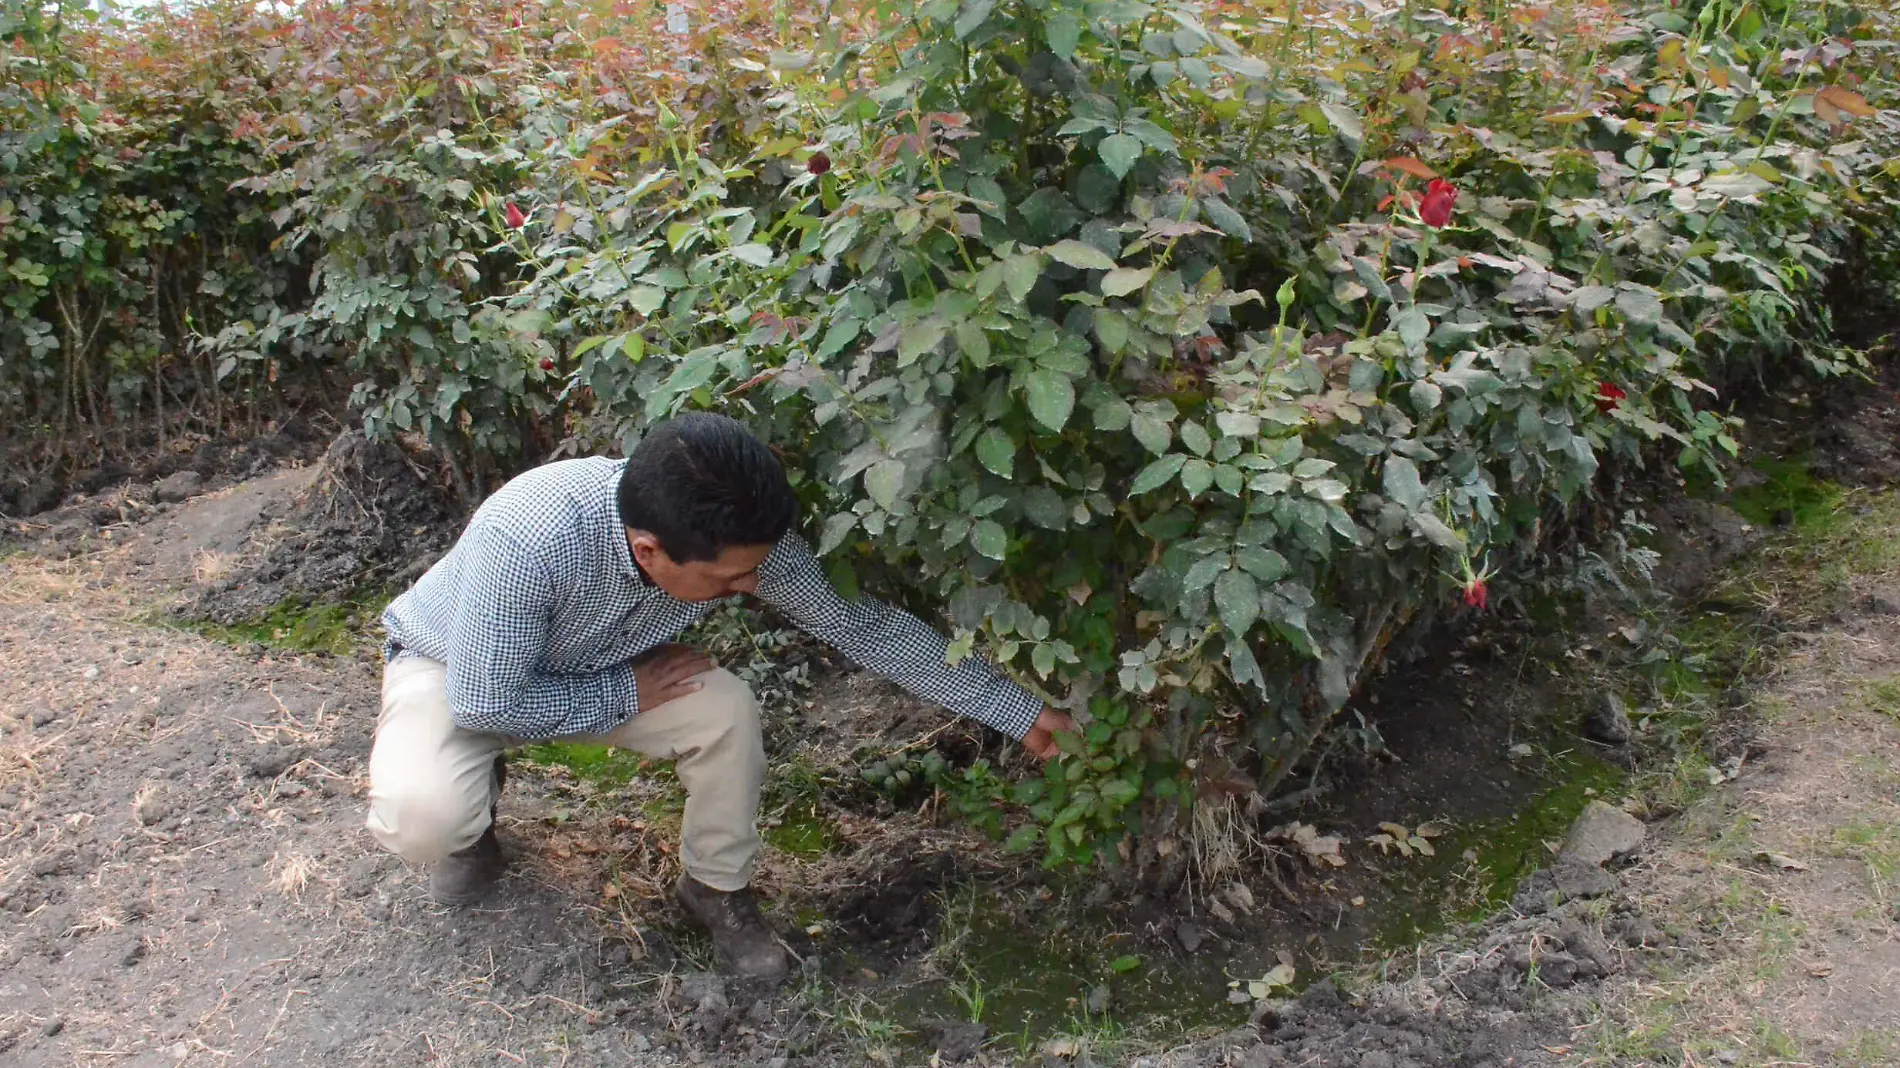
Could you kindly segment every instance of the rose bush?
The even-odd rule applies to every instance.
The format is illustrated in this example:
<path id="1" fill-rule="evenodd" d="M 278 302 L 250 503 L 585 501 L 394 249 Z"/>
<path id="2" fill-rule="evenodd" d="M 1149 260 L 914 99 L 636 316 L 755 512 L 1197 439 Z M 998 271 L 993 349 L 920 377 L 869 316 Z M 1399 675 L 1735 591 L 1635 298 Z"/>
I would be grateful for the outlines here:
<path id="1" fill-rule="evenodd" d="M 653 420 L 686 407 L 717 407 L 748 419 L 780 449 L 815 517 L 812 533 L 835 575 L 949 621 L 962 654 L 981 647 L 1086 724 L 1072 758 L 1013 784 L 983 766 L 933 771 L 975 818 L 1060 862 L 1128 848 L 1133 828 L 1156 858 L 1202 792 L 1274 791 L 1392 646 L 1445 613 L 1483 610 L 1613 463 L 1670 462 L 1715 473 L 1736 445 L 1716 387 L 1761 371 L 1853 374 L 1858 355 L 1828 344 L 1818 280 L 1850 250 L 1891 285 L 1895 132 L 1890 12 L 1719 1 L 1677 7 L 1298 4 L 1272 17 L 1237 5 L 985 0 L 859 6 L 848 20 L 737 4 L 693 7 L 685 27 L 581 6 L 386 0 L 259 17 L 261 75 L 244 88 L 254 172 L 235 187 L 272 205 L 284 248 L 308 258 L 309 285 L 200 340 L 206 351 L 273 359 L 290 344 L 348 363 L 368 428 L 427 440 L 471 498 L 515 466 L 564 452 L 624 448 Z"/>
<path id="2" fill-rule="evenodd" d="M 582 221 L 522 235 L 534 278 L 497 308 L 495 324 L 534 323 L 519 343 L 564 345 L 580 440 L 611 448 L 681 406 L 717 406 L 747 416 L 781 447 L 821 520 L 815 533 L 843 584 L 868 583 L 950 616 L 964 652 L 979 644 L 1088 725 L 1073 759 L 1009 788 L 974 768 L 964 798 L 974 814 L 1013 802 L 1033 816 L 1013 836 L 1057 861 L 1089 857 L 1141 824 L 1157 849 L 1210 781 L 1274 790 L 1404 628 L 1458 606 L 1487 607 L 1493 568 L 1525 555 L 1593 484 L 1603 459 L 1662 456 L 1712 472 L 1737 447 L 1710 387 L 1764 352 L 1802 353 L 1819 374 L 1850 369 L 1854 356 L 1817 347 L 1814 275 L 1828 267 L 1891 158 L 1893 124 L 1850 88 L 1831 24 L 1723 34 L 1722 14 L 1611 11 L 1303 10 L 1299 25 L 1167 5 L 967 2 L 934 4 L 879 44 L 903 47 L 895 68 L 866 80 L 855 48 L 831 56 L 828 82 L 783 75 L 743 153 L 708 148 L 707 131 L 682 121 L 613 179 L 580 166 L 613 126 L 562 113 L 559 137 L 520 143 L 531 191 Z"/>

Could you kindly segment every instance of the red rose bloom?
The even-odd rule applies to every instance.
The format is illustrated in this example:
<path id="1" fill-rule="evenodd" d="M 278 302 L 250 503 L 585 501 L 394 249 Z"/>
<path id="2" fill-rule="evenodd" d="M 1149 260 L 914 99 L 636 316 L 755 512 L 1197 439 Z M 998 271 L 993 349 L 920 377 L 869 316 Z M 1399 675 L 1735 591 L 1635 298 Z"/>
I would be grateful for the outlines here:
<path id="1" fill-rule="evenodd" d="M 1602 414 L 1608 414 L 1619 406 L 1620 402 L 1627 398 L 1627 394 L 1623 389 L 1611 382 L 1600 382 L 1597 391 L 1596 404 Z"/>
<path id="2" fill-rule="evenodd" d="M 1429 183 L 1419 206 L 1419 218 L 1427 225 L 1433 228 L 1441 228 L 1449 223 L 1459 190 L 1453 185 L 1442 179 L 1434 179 Z"/>
<path id="3" fill-rule="evenodd" d="M 510 201 L 505 204 L 505 218 L 507 227 L 511 229 L 520 229 L 526 224 L 527 216 L 514 202 Z"/>
<path id="4" fill-rule="evenodd" d="M 831 169 L 831 163 L 828 154 L 822 151 L 812 153 L 807 165 L 809 173 L 816 175 L 823 175 Z"/>
<path id="5" fill-rule="evenodd" d="M 1463 587 L 1463 600 L 1466 605 L 1481 611 L 1486 608 L 1488 596 L 1488 587 L 1483 579 L 1473 578 Z"/>
<path id="6" fill-rule="evenodd" d="M 539 362 L 539 366 L 544 372 L 552 372 L 555 368 L 555 362 L 552 358 L 544 357 Z"/>

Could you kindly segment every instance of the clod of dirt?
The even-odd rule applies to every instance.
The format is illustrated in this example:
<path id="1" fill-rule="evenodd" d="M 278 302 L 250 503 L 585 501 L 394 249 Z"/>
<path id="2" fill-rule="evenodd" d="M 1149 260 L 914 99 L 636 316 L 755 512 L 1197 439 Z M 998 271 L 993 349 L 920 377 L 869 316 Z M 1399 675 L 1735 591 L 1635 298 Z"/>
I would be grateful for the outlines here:
<path id="1" fill-rule="evenodd" d="M 1584 717 L 1581 730 L 1585 738 L 1603 745 L 1617 747 L 1627 745 L 1633 736 L 1633 729 L 1629 715 L 1620 697 L 1613 693 L 1604 693 L 1599 704 Z"/>
<path id="2" fill-rule="evenodd" d="M 1582 864 L 1573 859 L 1560 862 L 1552 872 L 1555 889 L 1567 900 L 1586 900 L 1602 896 L 1613 891 L 1616 886 L 1616 879 L 1600 867 Z"/>
<path id="3" fill-rule="evenodd" d="M 180 503 L 199 493 L 204 484 L 204 477 L 195 470 L 186 469 L 171 474 L 153 484 L 153 497 L 161 503 Z"/>
<path id="4" fill-rule="evenodd" d="M 270 745 L 265 747 L 259 752 L 249 755 L 244 763 L 246 773 L 255 778 L 274 778 L 305 757 L 305 751 L 298 747 Z"/>
<path id="5" fill-rule="evenodd" d="M 725 979 L 717 974 L 698 973 L 683 977 L 678 996 L 681 1006 L 690 1016 L 690 1028 L 709 1038 L 716 1038 L 724 1033 L 732 1019 L 732 1007 L 727 993 Z"/>
<path id="6" fill-rule="evenodd" d="M 932 1043 L 939 1059 L 944 1062 L 954 1063 L 967 1060 L 976 1055 L 989 1033 L 986 1026 L 976 1022 L 941 1020 L 926 1020 L 920 1022 L 919 1029 L 926 1039 Z"/>

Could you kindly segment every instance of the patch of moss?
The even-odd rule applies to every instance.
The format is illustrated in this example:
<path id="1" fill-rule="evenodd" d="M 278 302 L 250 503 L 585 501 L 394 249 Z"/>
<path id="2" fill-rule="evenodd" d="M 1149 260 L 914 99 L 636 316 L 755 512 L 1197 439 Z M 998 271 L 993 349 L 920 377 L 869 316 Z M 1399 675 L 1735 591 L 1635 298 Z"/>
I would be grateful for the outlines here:
<path id="1" fill-rule="evenodd" d="M 303 653 L 318 652 L 341 656 L 379 640 L 378 620 L 394 594 L 380 590 L 338 599 L 287 598 L 260 617 L 235 623 L 222 623 L 205 620 L 188 621 L 187 628 L 203 636 L 236 645 L 261 644 L 273 649 Z"/>
<path id="2" fill-rule="evenodd" d="M 670 763 L 652 760 L 636 752 L 602 744 L 551 742 L 525 746 L 520 752 L 524 759 L 534 764 L 565 768 L 577 779 L 598 785 L 609 786 L 623 785 L 637 778 L 658 778 L 671 781 L 674 777 Z"/>
<path id="3" fill-rule="evenodd" d="M 782 852 L 798 856 L 816 856 L 831 852 L 839 843 L 837 827 L 814 807 L 789 810 L 775 824 L 764 829 L 762 836 L 771 846 Z"/>
<path id="4" fill-rule="evenodd" d="M 1751 523 L 1764 529 L 1789 528 L 1799 534 L 1812 535 L 1826 533 L 1837 524 L 1846 492 L 1842 487 L 1815 479 L 1811 471 L 1812 457 L 1805 455 L 1790 457 L 1770 457 L 1757 460 L 1750 466 L 1766 478 L 1759 483 L 1734 491 L 1730 498 L 1730 506 Z"/>
<path id="5" fill-rule="evenodd" d="M 1373 941 L 1385 949 L 1406 946 L 1458 924 L 1484 919 L 1508 902 L 1524 879 L 1550 862 L 1549 842 L 1560 841 L 1591 800 L 1614 800 L 1627 786 L 1628 772 L 1577 750 L 1556 755 L 1544 773 L 1555 783 L 1509 817 L 1454 828 L 1451 833 L 1434 841 L 1435 856 L 1414 858 L 1387 879 L 1387 898 L 1378 904 L 1388 915 Z"/>
<path id="6" fill-rule="evenodd" d="M 1024 915 L 994 890 L 969 884 L 941 919 L 935 940 L 940 978 L 910 986 L 893 1005 L 901 1018 L 966 1018 L 1026 1037 L 1062 1033 L 1092 1033 L 1104 1027 L 1162 1028 L 1177 1034 L 1206 1026 L 1231 1026 L 1245 1018 L 1246 1009 L 1233 1006 L 1226 999 L 1228 979 L 1217 954 L 1152 960 L 1135 955 L 1125 916 L 1113 906 L 1101 911 L 1071 911 L 1061 906 Z M 1088 1009 L 1091 992 L 1106 984 L 1111 993 L 1112 1020 Z M 1058 903 L 1081 898 L 1085 881 L 1079 879 L 1053 899 Z"/>

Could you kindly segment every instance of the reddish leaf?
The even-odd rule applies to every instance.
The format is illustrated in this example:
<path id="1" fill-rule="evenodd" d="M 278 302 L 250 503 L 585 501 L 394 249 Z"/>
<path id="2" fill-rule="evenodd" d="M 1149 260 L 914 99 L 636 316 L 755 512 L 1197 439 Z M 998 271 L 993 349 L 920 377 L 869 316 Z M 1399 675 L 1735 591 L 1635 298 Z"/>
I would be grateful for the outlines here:
<path id="1" fill-rule="evenodd" d="M 1394 157 L 1383 160 L 1383 166 L 1389 170 L 1400 172 L 1417 178 L 1423 181 L 1430 181 L 1438 178 L 1437 173 L 1429 166 L 1416 158 L 1408 157 Z"/>
<path id="2" fill-rule="evenodd" d="M 1873 117 L 1878 111 L 1859 94 L 1834 84 L 1821 88 L 1817 93 L 1817 105 L 1823 101 L 1842 112 L 1862 118 Z"/>

